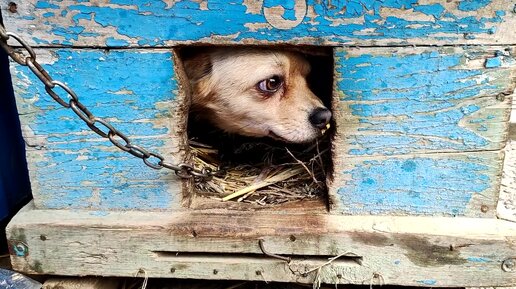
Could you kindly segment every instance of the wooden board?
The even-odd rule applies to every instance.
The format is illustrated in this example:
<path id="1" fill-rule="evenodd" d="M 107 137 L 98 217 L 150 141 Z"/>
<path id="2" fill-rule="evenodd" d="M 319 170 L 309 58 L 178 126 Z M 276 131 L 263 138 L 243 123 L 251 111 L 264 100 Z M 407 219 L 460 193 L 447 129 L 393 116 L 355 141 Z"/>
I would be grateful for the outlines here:
<path id="1" fill-rule="evenodd" d="M 93 132 L 69 109 L 63 108 L 47 94 L 42 83 L 26 68 L 11 62 L 13 82 L 25 142 L 32 189 L 36 205 L 41 208 L 127 209 L 149 210 L 178 208 L 181 202 L 181 183 L 172 171 L 163 170 L 157 171 L 145 166 L 142 161 L 120 150 Z M 158 152 L 173 164 L 184 158 L 184 135 L 180 133 L 186 119 L 183 112 L 188 110 L 182 107 L 184 95 L 177 82 L 173 67 L 173 54 L 167 50 L 102 50 L 36 49 L 38 59 L 54 78 L 64 82 L 74 89 L 83 104 L 87 106 L 94 115 L 107 120 L 136 144 Z M 62 97 L 67 98 L 62 90 L 56 90 Z"/>
<path id="2" fill-rule="evenodd" d="M 141 2 L 129 0 L 106 1 L 33 0 L 17 2 L 16 13 L 5 12 L 4 19 L 8 29 L 21 34 L 33 44 L 44 46 L 137 47 L 147 46 L 151 47 L 193 43 L 228 44 L 285 43 L 323 45 L 400 45 L 415 44 L 419 45 L 440 44 L 516 44 L 514 0 L 446 1 L 431 0 L 427 1 L 401 0 L 378 1 L 374 0 L 346 1 L 291 0 L 285 1 L 267 0 L 211 1 L 153 1 Z M 8 7 L 9 0 L 0 0 L 1 7 Z"/>
<path id="3" fill-rule="evenodd" d="M 107 3 L 40 0 L 20 3 L 16 12 L 7 12 L 12 28 L 28 40 L 46 48 L 37 51 L 52 74 L 76 89 L 94 113 L 113 122 L 142 145 L 152 147 L 175 163 L 183 159 L 184 127 L 184 91 L 178 85 L 171 51 L 154 48 L 193 43 L 228 44 L 278 43 L 328 45 L 397 45 L 424 44 L 425 48 L 409 47 L 339 48 L 336 52 L 336 98 L 334 108 L 338 125 L 335 143 L 335 177 L 330 189 L 331 212 L 335 213 L 356 214 L 429 215 L 495 217 L 503 158 L 501 149 L 505 146 L 515 66 L 514 48 L 497 44 L 514 44 L 512 2 L 502 1 L 425 2 L 401 1 L 346 3 L 342 2 L 294 1 L 282 3 L 263 1 L 237 3 L 180 1 L 139 4 L 126 0 Z M 94 135 L 69 111 L 61 109 L 46 96 L 38 80 L 25 69 L 14 65 L 13 71 L 24 133 L 28 146 L 28 160 L 37 208 L 62 208 L 164 210 L 181 208 L 181 184 L 170 171 L 153 171 L 134 158 Z M 496 44 L 498 45 L 465 47 L 427 47 L 433 44 Z M 98 47 L 139 48 L 103 51 Z M 76 48 L 51 48 L 64 45 Z"/>
<path id="4" fill-rule="evenodd" d="M 337 133 L 334 144 L 335 179 L 330 190 L 333 212 L 349 214 L 402 214 L 495 217 L 503 158 L 502 150 L 507 138 L 516 63 L 511 48 L 466 48 L 458 47 L 428 48 L 342 48 L 336 50 L 335 101 L 335 117 L 337 124 Z"/>
<path id="5" fill-rule="evenodd" d="M 502 270 L 503 261 L 514 256 L 516 241 L 516 226 L 514 222 L 492 219 L 425 217 L 355 216 L 339 216 L 323 214 L 238 213 L 234 212 L 204 213 L 113 212 L 100 214 L 93 212 L 62 210 L 35 210 L 30 204 L 14 218 L 7 229 L 14 269 L 33 274 L 133 276 L 144 271 L 150 277 L 259 280 L 310 283 L 319 280 L 325 283 L 376 285 L 385 284 L 421 286 L 508 286 L 516 283 L 516 271 Z M 259 239 L 264 240 L 264 246 L 269 252 L 294 257 L 291 263 L 263 255 L 258 244 Z M 326 257 L 343 255 L 329 265 L 323 266 L 320 272 L 314 271 L 303 274 L 327 262 Z"/>
<path id="6" fill-rule="evenodd" d="M 515 88 L 514 79 L 516 72 L 516 50 L 512 47 L 448 47 L 444 48 L 427 47 L 423 48 L 338 48 L 335 53 L 335 93 L 334 97 L 339 133 L 346 143 L 343 150 L 351 156 L 402 155 L 400 154 L 498 150 L 504 147 L 508 132 L 508 123 L 511 107 L 511 96 Z M 497 66 L 488 66 L 492 62 L 497 62 Z"/>
<path id="7" fill-rule="evenodd" d="M 504 145 L 507 134 L 515 62 L 510 49 L 496 48 L 388 48 L 337 50 L 335 113 L 338 124 L 334 161 L 336 165 L 335 181 L 330 192 L 333 212 L 351 214 L 448 215 L 493 217 L 498 196 L 502 157 L 500 150 Z M 13 63 L 12 68 L 22 126 L 28 147 L 27 151 L 36 206 L 42 208 L 135 209 L 143 210 L 178 209 L 181 204 L 181 185 L 171 171 L 155 171 L 143 165 L 141 161 L 119 150 L 90 131 L 71 111 L 60 108 L 45 92 L 42 85 L 27 69 Z M 55 78 L 63 80 L 76 90 L 83 102 L 97 115 L 111 121 L 138 143 L 155 149 L 173 162 L 178 162 L 183 156 L 181 146 L 186 135 L 182 134 L 185 119 L 184 88 L 177 85 L 171 52 L 164 50 L 113 50 L 109 51 L 82 49 L 37 49 L 40 58 Z M 499 61 L 499 65 L 485 68 L 494 59 Z"/>
<path id="8" fill-rule="evenodd" d="M 509 220 L 516 222 L 516 102 L 513 102 L 513 108 L 510 123 L 510 130 L 509 139 L 504 150 L 505 154 L 499 201 L 497 208 L 497 217 L 502 219 Z"/>

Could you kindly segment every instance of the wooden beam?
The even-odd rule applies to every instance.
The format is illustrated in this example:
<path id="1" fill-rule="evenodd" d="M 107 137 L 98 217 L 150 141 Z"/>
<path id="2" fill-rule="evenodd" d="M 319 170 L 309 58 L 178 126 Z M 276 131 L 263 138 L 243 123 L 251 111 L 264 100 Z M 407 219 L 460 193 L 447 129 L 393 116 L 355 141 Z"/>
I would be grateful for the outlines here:
<path id="1" fill-rule="evenodd" d="M 131 1 L 119 1 L 112 3 L 93 1 L 32 1 L 17 1 L 17 13 L 5 12 L 4 17 L 8 30 L 19 33 L 33 45 L 47 46 L 108 47 L 163 47 L 181 44 L 266 44 L 351 45 L 371 45 L 375 46 L 404 45 L 456 45 L 489 44 L 504 45 L 516 43 L 514 1 L 499 0 L 487 1 L 453 1 L 445 2 L 437 0 L 425 1 L 367 1 L 363 2 L 300 0 L 282 2 L 268 1 L 246 1 L 230 2 L 219 0 L 207 2 L 177 1 L 142 3 Z M 0 0 L 1 7 L 7 7 L 9 0 Z"/>
<path id="2" fill-rule="evenodd" d="M 502 269 L 502 264 L 509 264 L 514 255 L 516 240 L 516 223 L 493 219 L 448 218 L 438 217 L 341 216 L 314 214 L 285 214 L 269 212 L 184 212 L 180 213 L 152 212 L 102 212 L 47 210 L 37 210 L 29 206 L 19 213 L 8 226 L 7 230 L 14 269 L 27 273 L 35 274 L 133 276 L 142 269 L 150 277 L 258 280 L 312 283 L 318 280 L 325 283 L 378 284 L 390 284 L 422 286 L 507 286 L 516 282 L 516 272 Z M 271 253 L 292 257 L 292 263 L 265 256 L 258 244 L 259 239 L 264 240 L 264 248 Z M 328 258 L 341 256 L 323 267 Z M 310 271 L 319 266 L 323 269 Z"/>

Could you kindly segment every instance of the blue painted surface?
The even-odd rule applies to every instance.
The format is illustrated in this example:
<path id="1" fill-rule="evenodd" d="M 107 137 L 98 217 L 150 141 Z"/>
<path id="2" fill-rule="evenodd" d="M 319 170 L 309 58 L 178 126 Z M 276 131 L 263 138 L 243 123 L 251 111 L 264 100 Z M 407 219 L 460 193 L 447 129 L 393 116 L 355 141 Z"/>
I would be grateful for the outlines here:
<path id="1" fill-rule="evenodd" d="M 502 64 L 502 58 L 500 57 L 496 57 L 492 58 L 488 58 L 486 61 L 485 66 L 487 68 L 491 68 L 500 67 Z"/>
<path id="2" fill-rule="evenodd" d="M 379 52 L 352 55 L 342 50 L 336 54 L 337 86 L 341 102 L 349 111 L 353 122 L 352 129 L 344 132 L 345 155 L 354 159 L 354 163 L 336 173 L 350 177 L 336 192 L 348 213 L 388 213 L 468 215 L 467 209 L 474 196 L 484 194 L 495 186 L 495 177 L 499 172 L 492 158 L 486 163 L 486 155 L 472 155 L 467 158 L 451 155 L 434 159 L 421 153 L 495 150 L 501 148 L 501 140 L 486 136 L 489 131 L 493 135 L 491 123 L 504 121 L 500 114 L 485 111 L 496 100 L 482 102 L 479 96 L 494 95 L 507 89 L 504 82 L 486 75 L 484 69 L 462 67 L 469 57 L 478 57 L 473 50 L 465 53 L 447 47 L 409 54 L 375 49 Z M 44 19 L 46 39 L 33 38 L 37 43 L 73 45 L 89 38 L 100 46 L 115 47 L 172 45 L 183 42 L 210 41 L 217 36 L 226 44 L 250 40 L 303 42 L 307 35 L 311 44 L 343 43 L 351 41 L 386 40 L 404 44 L 409 39 L 435 39 L 449 41 L 496 33 L 496 25 L 507 17 L 505 12 L 486 9 L 493 1 L 464 1 L 450 10 L 440 3 L 421 4 L 414 0 L 369 0 L 347 1 L 307 1 L 309 13 L 300 16 L 294 1 L 265 0 L 258 8 L 245 6 L 243 1 L 211 1 L 202 3 L 186 0 L 168 3 L 157 1 L 113 0 L 110 6 L 97 7 L 91 1 L 78 1 L 72 6 L 56 0 L 37 0 L 34 13 Z M 42 110 L 29 123 L 32 130 L 47 141 L 43 156 L 34 161 L 34 166 L 42 172 L 34 176 L 44 206 L 53 208 L 74 207 L 162 209 L 177 201 L 169 192 L 165 172 L 153 171 L 141 165 L 141 161 L 115 149 L 106 141 L 83 141 L 97 138 L 69 111 L 62 109 L 47 96 L 41 86 L 25 86 L 22 81 L 19 88 L 27 110 Z M 174 98 L 176 86 L 169 52 L 114 51 L 106 53 L 100 51 L 76 50 L 56 50 L 58 61 L 46 67 L 58 79 L 63 79 L 76 89 L 87 106 L 99 117 L 110 117 L 120 130 L 129 135 L 137 135 L 139 144 L 160 149 L 165 146 L 169 130 L 165 124 L 147 120 L 170 119 L 168 112 L 157 104 Z M 276 28 L 264 11 L 279 6 L 284 8 L 279 24 L 301 21 L 288 29 Z M 40 83 L 21 67 L 18 77 L 30 83 Z M 421 154 L 410 159 L 396 157 L 407 154 Z M 495 72 L 502 67 L 489 62 Z M 370 160 L 370 156 L 382 156 L 386 159 Z M 503 126 L 496 126 L 502 136 Z M 495 198 L 491 192 L 485 199 Z M 62 17 L 69 17 L 70 21 L 63 21 Z"/>
<path id="3" fill-rule="evenodd" d="M 285 1 L 267 0 L 258 9 L 245 6 L 243 1 L 208 1 L 207 9 L 203 9 L 198 1 L 184 0 L 168 4 L 163 1 L 144 1 L 122 0 L 110 1 L 118 7 L 98 7 L 88 1 L 82 1 L 74 5 L 68 5 L 56 0 L 38 0 L 35 9 L 57 14 L 72 13 L 74 22 L 63 21 L 58 17 L 47 21 L 49 33 L 65 38 L 57 40 L 61 44 L 70 45 L 77 41 L 82 32 L 96 32 L 105 27 L 115 27 L 117 34 L 113 40 L 123 40 L 128 37 L 134 39 L 133 43 L 150 46 L 163 45 L 168 41 L 193 41 L 214 36 L 225 36 L 224 41 L 239 41 L 247 39 L 253 39 L 269 41 L 289 41 L 305 36 L 311 37 L 314 44 L 325 41 L 346 43 L 352 39 L 358 40 L 389 39 L 398 42 L 411 38 L 421 38 L 446 39 L 451 41 L 481 34 L 492 34 L 491 24 L 503 22 L 504 11 L 498 11 L 489 17 L 478 17 L 476 12 L 490 4 L 489 0 L 473 1 L 460 1 L 458 8 L 463 14 L 455 13 L 457 8 L 449 11 L 440 3 L 425 5 L 419 4 L 417 0 L 386 0 L 332 1 L 330 6 L 326 1 L 307 0 L 307 9 L 311 14 L 301 11 L 299 16 L 295 10 L 294 0 Z M 292 21 L 298 24 L 288 29 L 279 29 L 269 23 L 263 10 L 271 7 L 282 7 L 284 12 L 277 21 Z M 432 16 L 434 20 L 407 20 L 403 17 L 414 12 Z M 93 19 L 97 26 L 92 26 L 86 31 L 78 19 Z M 400 10 L 392 15 L 382 14 L 384 8 Z M 364 20 L 342 23 L 338 20 L 361 18 Z M 250 23 L 255 28 L 248 28 Z M 104 45 L 111 46 L 110 41 Z M 251 5 L 261 5 L 257 2 Z"/>
<path id="4" fill-rule="evenodd" d="M 431 286 L 436 284 L 437 282 L 437 280 L 431 279 L 428 279 L 424 280 L 417 280 L 416 282 L 420 284 L 425 285 Z"/>
<path id="5" fill-rule="evenodd" d="M 490 0 L 463 0 L 459 2 L 458 9 L 462 11 L 475 11 L 485 7 L 486 6 L 493 1 Z"/>
<path id="6" fill-rule="evenodd" d="M 489 171 L 484 159 L 472 156 L 466 159 L 452 156 L 437 158 L 426 158 L 422 156 L 409 159 L 391 158 L 383 160 L 365 160 L 355 166 L 351 170 L 340 172 L 350 176 L 351 180 L 344 183 L 338 191 L 345 212 L 353 214 L 366 213 L 370 214 L 401 213 L 432 215 L 444 214 L 458 216 L 465 215 L 470 200 L 475 193 L 481 193 L 490 187 L 492 180 Z"/>
<path id="7" fill-rule="evenodd" d="M 45 149 L 32 152 L 33 174 L 33 188 L 37 190 L 38 204 L 50 208 L 61 208 L 138 209 L 157 209 L 170 208 L 175 196 L 169 193 L 167 176 L 170 172 L 153 170 L 143 165 L 141 161 L 128 154 L 116 149 L 108 142 L 95 135 L 71 111 L 62 108 L 48 96 L 39 81 L 24 67 L 16 67 L 16 77 L 26 81 L 17 83 L 16 89 L 19 93 L 20 100 L 20 111 L 33 111 L 32 118 L 24 120 L 36 136 L 42 137 L 46 140 Z M 43 65 L 55 79 L 62 80 L 75 90 L 84 104 L 98 117 L 106 118 L 122 132 L 128 135 L 138 144 L 147 148 L 162 151 L 166 140 L 175 137 L 169 134 L 170 114 L 167 107 L 160 107 L 160 103 L 169 102 L 175 99 L 177 85 L 174 76 L 171 52 L 113 51 L 108 52 L 96 50 L 55 50 L 56 61 L 50 65 Z M 163 118 L 167 119 L 160 123 L 155 121 Z M 57 90 L 60 95 L 66 95 L 61 91 Z"/>
<path id="8" fill-rule="evenodd" d="M 403 154 L 418 151 L 445 151 L 478 150 L 501 146 L 481 132 L 486 130 L 481 126 L 475 131 L 461 123 L 471 118 L 474 122 L 486 122 L 496 118 L 503 122 L 500 116 L 490 114 L 478 115 L 479 111 L 490 105 L 495 105 L 495 102 L 475 102 L 479 95 L 495 95 L 507 89 L 504 84 L 485 80 L 485 70 L 460 67 L 465 60 L 465 53 L 461 51 L 454 52 L 429 49 L 427 52 L 411 54 L 374 55 L 367 53 L 356 55 L 350 55 L 344 50 L 337 50 L 336 57 L 337 88 L 341 96 L 341 101 L 348 103 L 353 117 L 360 125 L 357 132 L 348 136 L 352 148 L 347 152 L 352 155 L 372 155 L 379 154 L 388 155 Z"/>
<path id="9" fill-rule="evenodd" d="M 111 37 L 106 40 L 106 45 L 110 47 L 121 47 L 128 46 L 129 44 L 127 41 L 123 40 L 116 39 Z"/>
<path id="10" fill-rule="evenodd" d="M 470 262 L 481 263 L 489 263 L 493 262 L 493 260 L 489 258 L 481 257 L 469 257 L 466 259 Z"/>
<path id="11" fill-rule="evenodd" d="M 509 110 L 494 97 L 499 93 L 511 88 L 509 70 L 499 67 L 490 68 L 494 75 L 481 67 L 463 65 L 469 61 L 486 58 L 485 51 L 472 49 L 422 49 L 418 50 L 400 49 L 396 52 L 386 49 L 376 48 L 358 50 L 340 49 L 336 51 L 336 85 L 340 114 L 338 141 L 343 144 L 337 149 L 343 150 L 343 168 L 337 172 L 336 192 L 339 206 L 338 211 L 348 214 L 413 214 L 417 215 L 480 216 L 480 208 L 472 208 L 473 199 L 481 198 L 484 204 L 494 208 L 497 197 L 497 176 L 500 169 L 497 153 L 485 151 L 500 149 L 504 144 L 503 138 L 496 140 L 496 136 L 503 136 L 507 127 L 504 112 Z M 452 153 L 467 151 L 467 155 Z M 432 152 L 447 153 L 432 156 Z"/>

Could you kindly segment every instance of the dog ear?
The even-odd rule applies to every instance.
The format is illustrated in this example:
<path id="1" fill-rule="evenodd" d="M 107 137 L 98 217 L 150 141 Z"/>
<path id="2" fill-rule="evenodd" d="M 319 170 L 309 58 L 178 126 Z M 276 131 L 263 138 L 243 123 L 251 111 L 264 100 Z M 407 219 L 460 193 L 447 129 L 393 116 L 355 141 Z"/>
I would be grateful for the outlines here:
<path id="1" fill-rule="evenodd" d="M 184 66 L 187 77 L 189 78 L 191 82 L 197 82 L 203 78 L 211 73 L 212 69 L 212 65 L 210 57 L 208 53 L 202 53 L 204 54 L 189 55 L 184 58 Z"/>

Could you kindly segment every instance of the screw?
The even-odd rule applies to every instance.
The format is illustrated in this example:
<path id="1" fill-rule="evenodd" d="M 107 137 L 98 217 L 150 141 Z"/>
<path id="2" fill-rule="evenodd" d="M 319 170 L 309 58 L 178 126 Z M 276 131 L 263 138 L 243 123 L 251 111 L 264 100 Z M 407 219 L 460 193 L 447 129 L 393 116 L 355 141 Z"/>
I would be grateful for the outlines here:
<path id="1" fill-rule="evenodd" d="M 256 270 L 258 271 L 255 271 L 255 274 L 258 276 L 262 275 L 262 272 L 260 270 Z"/>
<path id="2" fill-rule="evenodd" d="M 481 212 L 485 213 L 488 212 L 489 208 L 487 205 L 481 205 Z"/>
<path id="3" fill-rule="evenodd" d="M 515 270 L 516 268 L 516 259 L 512 258 L 507 258 L 509 259 L 504 260 L 501 267 L 504 272 L 511 272 Z"/>
<path id="4" fill-rule="evenodd" d="M 338 279 L 339 279 L 343 278 L 342 273 L 341 275 L 340 273 L 336 275 Z"/>
<path id="5" fill-rule="evenodd" d="M 192 235 L 194 238 L 198 236 L 198 233 L 194 230 L 192 230 Z"/>
<path id="6" fill-rule="evenodd" d="M 291 239 L 289 240 L 293 242 L 296 241 L 296 237 L 294 235 L 290 235 L 289 239 Z"/>
<path id="7" fill-rule="evenodd" d="M 28 247 L 25 243 L 21 242 L 18 242 L 14 244 L 12 248 L 16 256 L 20 257 L 24 257 L 24 256 L 28 255 Z"/>
<path id="8" fill-rule="evenodd" d="M 9 2 L 8 5 L 8 11 L 12 13 L 16 13 L 17 11 L 17 4 L 13 2 Z"/>
<path id="9" fill-rule="evenodd" d="M 40 240 L 44 241 L 48 240 L 47 239 L 46 235 L 40 235 Z"/>
<path id="10" fill-rule="evenodd" d="M 218 274 L 218 270 L 216 269 L 214 269 L 213 272 L 214 275 L 217 275 Z"/>
<path id="11" fill-rule="evenodd" d="M 505 99 L 505 95 L 504 93 L 500 93 L 496 95 L 496 100 L 503 102 Z"/>
<path id="12" fill-rule="evenodd" d="M 176 270 L 173 266 L 170 270 L 171 273 L 175 273 Z"/>

